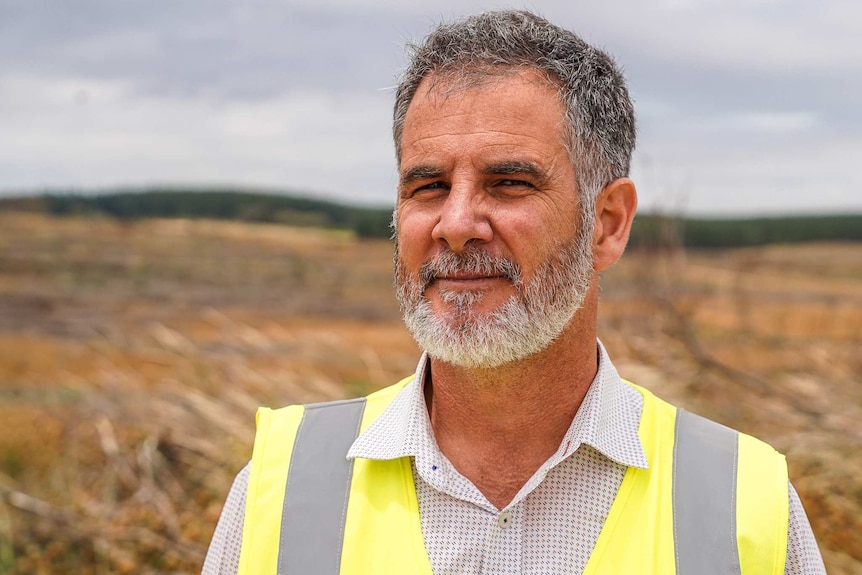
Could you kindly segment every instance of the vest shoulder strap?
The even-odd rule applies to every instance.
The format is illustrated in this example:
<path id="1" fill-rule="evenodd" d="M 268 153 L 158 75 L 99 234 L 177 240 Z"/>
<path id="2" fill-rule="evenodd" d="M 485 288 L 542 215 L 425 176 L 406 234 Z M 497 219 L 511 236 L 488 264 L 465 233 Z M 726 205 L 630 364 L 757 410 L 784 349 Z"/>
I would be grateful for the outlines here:
<path id="1" fill-rule="evenodd" d="M 669 563 L 674 564 L 676 575 L 782 575 L 786 556 L 788 505 L 786 460 L 770 446 L 752 437 L 666 403 L 642 388 L 633 385 L 645 398 L 639 433 L 651 468 L 644 470 L 630 468 L 608 520 L 609 528 L 616 536 L 600 543 L 614 549 L 611 555 L 622 555 L 621 540 L 627 540 L 658 549 L 664 541 L 673 541 L 673 556 L 663 556 L 657 572 L 671 572 Z M 646 529 L 655 533 L 654 540 L 637 536 Z"/>
<path id="2" fill-rule="evenodd" d="M 787 473 L 783 457 L 761 441 L 662 402 L 647 391 L 634 385 L 645 397 L 639 432 L 651 467 L 647 470 L 629 468 L 585 573 L 646 572 L 707 575 L 782 575 L 786 551 L 787 517 Z M 357 566 L 368 559 L 356 547 L 374 546 L 364 533 L 372 529 L 379 541 L 381 529 L 413 550 L 397 558 L 404 565 L 415 559 L 420 571 L 430 573 L 418 523 L 418 509 L 410 468 L 388 462 L 348 461 L 345 456 L 351 444 L 377 417 L 411 378 L 406 379 L 367 398 L 260 411 L 252 469 L 247 510 L 240 573 L 292 573 L 336 575 L 344 570 L 344 562 Z M 257 528 L 254 554 L 246 547 L 246 539 Z M 353 488 L 363 495 L 351 503 Z M 259 529 L 258 523 L 267 523 L 268 531 Z M 356 517 L 377 516 L 371 522 Z M 345 528 L 352 543 L 345 545 Z M 347 513 L 359 505 L 364 511 Z M 270 555 L 262 560 L 246 556 Z M 357 486 L 354 469 L 362 481 Z M 257 485 L 263 475 L 267 485 Z"/>
<path id="3" fill-rule="evenodd" d="M 737 432 L 719 424 L 678 408 L 675 422 L 672 490 L 675 551 L 677 574 L 728 575 L 741 575 L 736 540 L 736 506 Z"/>
<path id="4" fill-rule="evenodd" d="M 364 398 L 305 405 L 295 405 L 275 410 L 260 408 L 257 415 L 257 428 L 248 489 L 239 572 L 244 575 L 270 573 L 338 574 L 340 567 L 348 503 L 353 481 L 354 462 L 347 460 L 346 455 L 357 435 L 372 423 L 405 385 L 411 380 L 412 376 Z"/>
<path id="5" fill-rule="evenodd" d="M 337 575 L 340 569 L 346 513 L 351 484 L 353 465 L 345 456 L 358 434 L 366 401 L 362 399 L 307 405 L 298 428 L 289 466 L 291 470 L 285 487 L 278 561 L 278 573 L 328 574 Z"/>

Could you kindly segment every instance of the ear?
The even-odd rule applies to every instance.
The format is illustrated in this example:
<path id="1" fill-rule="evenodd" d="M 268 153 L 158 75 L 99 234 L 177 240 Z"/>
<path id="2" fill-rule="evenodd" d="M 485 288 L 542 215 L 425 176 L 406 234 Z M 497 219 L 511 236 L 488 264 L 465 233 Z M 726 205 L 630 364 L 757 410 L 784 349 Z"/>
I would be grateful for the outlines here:
<path id="1" fill-rule="evenodd" d="M 637 195 L 634 183 L 628 178 L 619 178 L 607 184 L 598 197 L 596 203 L 596 210 L 595 227 L 593 236 L 594 268 L 600 272 L 608 268 L 618 260 L 623 252 L 627 243 L 637 206 Z"/>

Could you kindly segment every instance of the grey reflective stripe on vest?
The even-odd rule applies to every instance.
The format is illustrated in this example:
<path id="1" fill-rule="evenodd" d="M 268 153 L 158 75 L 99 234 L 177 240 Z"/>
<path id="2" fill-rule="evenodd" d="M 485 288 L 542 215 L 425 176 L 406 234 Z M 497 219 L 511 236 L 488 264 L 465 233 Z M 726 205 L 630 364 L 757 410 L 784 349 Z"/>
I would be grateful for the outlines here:
<path id="1" fill-rule="evenodd" d="M 738 435 L 736 431 L 678 408 L 676 422 L 674 454 L 673 495 L 674 531 L 677 575 L 737 575 L 741 574 L 736 539 L 736 476 L 738 445 Z"/>
<path id="2" fill-rule="evenodd" d="M 285 494 L 278 561 L 278 573 L 282 575 L 335 575 L 339 574 L 347 505 L 353 466 L 345 456 L 357 436 L 365 405 L 365 399 L 307 405 L 295 439 Z M 737 432 L 679 408 L 676 419 L 673 471 L 673 495 L 674 535 L 677 575 L 741 575 L 736 540 L 736 467 L 738 447 Z"/>
<path id="3" fill-rule="evenodd" d="M 346 459 L 346 455 L 358 433 L 365 405 L 365 398 L 328 403 L 307 405 L 298 429 L 291 457 L 283 508 L 278 563 L 278 574 L 305 575 L 327 574 L 335 575 L 339 573 L 347 504 L 352 476 L 353 462 Z"/>

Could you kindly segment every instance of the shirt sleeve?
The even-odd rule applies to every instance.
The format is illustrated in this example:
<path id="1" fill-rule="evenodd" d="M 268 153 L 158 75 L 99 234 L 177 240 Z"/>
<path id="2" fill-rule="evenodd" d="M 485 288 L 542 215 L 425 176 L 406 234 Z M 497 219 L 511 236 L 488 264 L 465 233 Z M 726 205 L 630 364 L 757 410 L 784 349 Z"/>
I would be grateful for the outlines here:
<path id="1" fill-rule="evenodd" d="M 825 575 L 826 573 L 822 558 L 811 527 L 799 497 L 793 486 L 789 484 L 789 506 L 788 543 L 785 570 L 785 575 Z"/>
<path id="2" fill-rule="evenodd" d="M 205 559 L 202 570 L 202 575 L 237 575 L 238 571 L 242 541 L 247 489 L 251 465 L 247 464 L 238 474 L 233 483 L 223 508 Z"/>

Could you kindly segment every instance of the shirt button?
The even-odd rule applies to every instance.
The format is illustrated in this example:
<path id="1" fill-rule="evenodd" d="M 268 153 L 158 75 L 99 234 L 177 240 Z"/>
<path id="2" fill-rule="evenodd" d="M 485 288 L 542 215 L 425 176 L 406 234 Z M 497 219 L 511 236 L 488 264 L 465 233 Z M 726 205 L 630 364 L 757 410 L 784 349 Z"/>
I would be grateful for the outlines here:
<path id="1" fill-rule="evenodd" d="M 513 520 L 511 512 L 507 511 L 502 511 L 497 517 L 497 523 L 499 527 L 505 529 L 510 527 Z"/>

